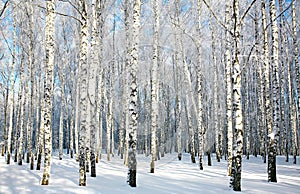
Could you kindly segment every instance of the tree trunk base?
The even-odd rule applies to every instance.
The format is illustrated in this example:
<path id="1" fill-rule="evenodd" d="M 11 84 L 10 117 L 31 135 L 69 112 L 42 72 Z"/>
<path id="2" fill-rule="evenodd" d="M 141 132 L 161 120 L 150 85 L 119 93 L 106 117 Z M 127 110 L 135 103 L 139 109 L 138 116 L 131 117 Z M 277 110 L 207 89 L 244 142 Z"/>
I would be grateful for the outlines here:
<path id="1" fill-rule="evenodd" d="M 136 187 L 136 170 L 129 170 L 128 177 L 128 184 L 132 187 Z"/>
<path id="2" fill-rule="evenodd" d="M 178 159 L 180 162 L 182 158 L 182 154 L 178 154 Z"/>
<path id="3" fill-rule="evenodd" d="M 10 164 L 10 156 L 11 158 L 10 153 L 8 153 L 7 158 L 7 164 Z"/>
<path id="4" fill-rule="evenodd" d="M 40 170 L 41 168 L 41 154 L 38 154 L 37 165 L 37 166 L 36 170 Z"/>

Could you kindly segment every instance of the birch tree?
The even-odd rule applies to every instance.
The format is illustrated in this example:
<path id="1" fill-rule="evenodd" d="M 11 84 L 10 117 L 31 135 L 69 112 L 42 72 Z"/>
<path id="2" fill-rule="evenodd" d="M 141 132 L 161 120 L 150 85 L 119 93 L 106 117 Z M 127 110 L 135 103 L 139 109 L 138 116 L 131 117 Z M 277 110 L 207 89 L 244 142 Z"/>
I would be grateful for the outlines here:
<path id="1" fill-rule="evenodd" d="M 275 0 L 270 0 L 270 15 L 272 34 L 272 53 L 271 58 L 273 66 L 272 67 L 272 97 L 274 110 L 273 111 L 273 121 L 272 132 L 268 134 L 269 139 L 268 156 L 268 181 L 271 182 L 277 182 L 276 171 L 276 160 L 277 148 L 278 138 L 280 131 L 279 124 L 280 126 L 280 107 L 279 84 L 278 65 L 279 67 L 278 60 L 278 29 L 276 21 L 275 22 L 276 15 Z"/>
<path id="2" fill-rule="evenodd" d="M 99 44 L 99 40 L 98 19 L 98 15 L 101 10 L 101 1 L 97 0 L 93 0 L 92 3 L 92 13 L 93 19 L 92 23 L 91 46 L 91 61 L 89 73 L 89 88 L 88 88 L 90 107 L 89 118 L 91 134 L 90 133 L 91 141 L 91 175 L 92 177 L 96 177 L 96 163 L 95 159 L 96 143 L 96 125 L 97 121 L 96 102 L 96 73 L 97 68 L 99 65 L 99 56 L 97 52 L 97 51 Z"/>
<path id="3" fill-rule="evenodd" d="M 132 43 L 130 67 L 130 83 L 129 94 L 130 98 L 129 113 L 129 118 L 130 118 L 129 122 L 130 138 L 129 145 L 128 158 L 129 162 L 128 167 L 128 182 L 131 187 L 136 187 L 136 168 L 137 164 L 136 157 L 136 153 L 137 131 L 137 115 L 138 117 L 137 108 L 137 76 L 136 74 L 138 62 L 139 40 L 140 20 L 141 0 L 134 0 L 133 14 L 132 35 Z"/>
<path id="4" fill-rule="evenodd" d="M 157 85 L 159 81 L 158 79 L 158 41 L 159 25 L 158 0 L 154 0 L 154 21 L 155 19 L 154 26 L 153 49 L 153 60 L 151 73 L 152 77 L 151 99 L 151 168 L 150 172 L 154 174 L 154 168 L 155 164 L 154 163 L 156 156 L 156 142 L 158 111 L 158 95 Z"/>
<path id="5" fill-rule="evenodd" d="M 28 80 L 30 83 L 30 93 L 28 90 L 29 100 L 29 111 L 27 127 L 27 138 L 28 136 L 27 145 L 27 162 L 28 164 L 30 159 L 30 169 L 33 170 L 34 166 L 34 159 L 32 151 L 32 134 L 33 130 L 34 110 L 33 100 L 34 94 L 34 50 L 33 23 L 33 13 L 32 2 L 27 0 L 26 5 L 28 22 L 29 38 L 29 42 L 28 47 L 29 45 L 28 52 L 28 72 L 29 70 L 28 76 Z"/>
<path id="6" fill-rule="evenodd" d="M 87 14 L 87 1 L 85 0 L 80 0 L 79 3 L 80 8 L 81 12 L 81 19 L 80 52 L 80 62 L 79 60 L 80 68 L 80 121 L 79 144 L 79 186 L 86 186 L 86 146 L 87 124 L 88 124 L 87 117 L 87 111 L 88 101 L 87 96 L 88 72 L 87 68 L 88 46 L 88 37 Z"/>
<path id="7" fill-rule="evenodd" d="M 232 84 L 231 80 L 232 70 L 231 64 L 230 47 L 230 31 L 229 33 L 230 25 L 230 9 L 231 9 L 230 5 L 231 1 L 226 1 L 225 16 L 225 23 L 226 27 L 225 38 L 225 53 L 226 73 L 226 102 L 227 110 L 226 114 L 227 126 L 228 148 L 228 168 L 227 172 L 228 176 L 231 176 L 232 168 L 232 162 L 233 144 L 232 139 L 233 141 L 232 116 Z"/>
<path id="8" fill-rule="evenodd" d="M 239 0 L 233 0 L 233 27 L 234 43 L 233 48 L 234 46 L 234 53 L 233 72 L 232 76 L 233 90 L 233 115 L 234 123 L 233 127 L 234 131 L 234 135 L 233 162 L 231 181 L 230 183 L 234 191 L 241 191 L 241 177 L 242 165 L 243 143 L 243 120 L 242 116 L 241 95 L 241 72 L 239 60 L 240 50 L 240 40 L 241 22 L 239 18 Z"/>
<path id="9" fill-rule="evenodd" d="M 201 67 L 202 61 L 201 63 L 202 55 L 201 57 L 202 52 L 201 41 L 202 41 L 201 36 L 201 1 L 199 0 L 197 2 L 197 11 L 198 15 L 197 28 L 199 35 L 199 39 L 197 43 L 197 50 L 198 54 L 197 59 L 198 64 L 197 69 L 197 86 L 198 92 L 197 90 L 198 98 L 198 131 L 199 151 L 199 166 L 200 170 L 203 170 L 204 154 L 204 137 L 205 131 L 203 121 L 203 93 L 202 89 L 203 79 L 203 73 Z"/>
<path id="10" fill-rule="evenodd" d="M 9 126 L 7 138 L 7 164 L 10 164 L 11 155 L 12 145 L 11 138 L 12 140 L 13 124 L 14 106 L 14 100 L 15 82 L 15 75 L 16 57 L 16 38 L 17 40 L 16 33 L 16 26 L 15 15 L 13 15 L 13 39 L 12 64 L 10 78 L 11 87 L 9 91 L 8 103 L 9 107 Z"/>
<path id="11" fill-rule="evenodd" d="M 299 132 L 300 126 L 300 120 L 299 122 L 300 116 L 299 117 L 300 107 L 300 94 L 299 96 L 300 88 L 300 79 L 299 56 L 297 40 L 297 36 L 296 7 L 296 1 L 292 1 L 292 29 L 293 35 L 292 33 L 293 47 L 293 60 L 292 64 L 293 64 L 294 75 L 291 82 L 293 87 L 292 86 L 293 96 L 292 111 L 293 139 L 293 163 L 296 164 L 297 159 L 296 161 L 298 146 L 298 137 L 297 128 Z M 297 93 L 298 95 L 298 100 L 297 97 Z"/>
<path id="12" fill-rule="evenodd" d="M 267 29 L 266 31 L 267 23 L 265 9 L 265 1 L 261 0 L 261 7 L 262 19 L 263 35 L 263 55 L 262 59 L 264 64 L 263 67 L 263 77 L 264 83 L 263 87 L 264 95 L 263 100 L 265 103 L 265 108 L 264 106 L 265 113 L 264 113 L 266 118 L 265 119 L 267 129 L 265 134 L 270 134 L 272 129 L 271 109 L 270 94 L 270 89 L 269 72 L 270 68 L 269 63 L 269 47 Z M 267 142 L 267 137 L 264 137 L 265 141 L 264 143 L 266 146 Z"/>
<path id="13" fill-rule="evenodd" d="M 43 102 L 42 114 L 41 114 L 43 122 L 43 126 L 42 127 L 45 133 L 45 149 L 44 154 L 45 152 L 44 165 L 44 170 L 41 185 L 48 185 L 50 176 L 50 163 L 52 151 L 52 137 L 51 133 L 52 115 L 52 106 L 53 84 L 53 80 L 54 58 L 54 36 L 55 32 L 54 21 L 55 17 L 54 12 L 55 8 L 55 4 L 54 0 L 47 0 L 46 3 L 47 8 L 46 13 L 46 56 L 44 86 L 44 90 L 45 92 Z"/>

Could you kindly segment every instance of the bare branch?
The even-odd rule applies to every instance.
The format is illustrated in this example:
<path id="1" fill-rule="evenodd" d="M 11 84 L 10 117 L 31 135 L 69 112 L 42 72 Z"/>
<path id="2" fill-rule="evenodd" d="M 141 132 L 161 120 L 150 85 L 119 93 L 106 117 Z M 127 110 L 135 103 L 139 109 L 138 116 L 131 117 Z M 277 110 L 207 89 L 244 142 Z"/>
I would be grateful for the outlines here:
<path id="1" fill-rule="evenodd" d="M 82 14 L 80 10 L 77 8 L 79 7 L 77 7 L 69 0 L 58 0 L 62 2 L 67 2 L 68 3 L 81 15 Z"/>
<path id="2" fill-rule="evenodd" d="M 228 29 L 227 28 L 225 24 L 220 20 L 219 19 L 211 8 L 210 5 L 205 1 L 207 0 L 203 0 L 204 3 L 207 7 L 213 16 L 216 20 L 218 24 L 222 26 L 225 30 L 230 32 L 231 35 L 233 35 L 232 32 Z"/>
<path id="3" fill-rule="evenodd" d="M 7 0 L 4 5 L 0 13 L 0 17 L 2 17 L 3 13 L 4 15 L 5 10 L 8 6 L 8 4 L 9 0 Z"/>
<path id="4" fill-rule="evenodd" d="M 282 16 L 280 15 L 283 15 L 290 7 L 291 9 L 292 3 L 292 1 L 287 8 L 282 11 L 279 15 L 276 16 L 278 17 L 276 17 L 268 24 L 264 30 L 267 30 L 268 27 L 280 17 Z"/>
<path id="5" fill-rule="evenodd" d="M 81 20 L 73 16 L 58 12 L 54 12 L 55 14 L 66 17 L 69 17 L 79 22 L 81 23 L 79 24 L 82 24 Z M 46 8 L 40 5 L 37 5 L 39 8 L 46 9 Z"/>
<path id="6" fill-rule="evenodd" d="M 257 0 L 253 0 L 252 2 L 247 9 L 243 15 L 240 20 L 240 23 L 242 23 L 244 19 L 252 7 L 256 1 Z"/>

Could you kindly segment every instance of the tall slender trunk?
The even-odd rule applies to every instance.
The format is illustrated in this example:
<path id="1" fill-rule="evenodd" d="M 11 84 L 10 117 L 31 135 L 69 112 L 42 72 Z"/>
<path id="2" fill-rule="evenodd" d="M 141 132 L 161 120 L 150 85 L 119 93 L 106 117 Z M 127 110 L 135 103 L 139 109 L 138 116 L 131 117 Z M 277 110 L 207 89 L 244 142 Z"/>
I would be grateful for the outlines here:
<path id="1" fill-rule="evenodd" d="M 277 182 L 276 169 L 276 160 L 277 148 L 278 138 L 280 131 L 280 102 L 279 89 L 278 60 L 278 29 L 276 21 L 275 22 L 276 15 L 275 0 L 270 0 L 270 20 L 274 22 L 271 23 L 272 35 L 272 53 L 271 57 L 273 66 L 272 69 L 272 97 L 274 110 L 273 111 L 273 126 L 272 132 L 268 134 L 269 140 L 269 144 L 268 151 L 269 149 L 268 158 L 268 181 L 271 182 Z"/>
<path id="2" fill-rule="evenodd" d="M 14 106 L 14 98 L 15 86 L 14 88 L 15 82 L 15 70 L 16 44 L 17 37 L 16 36 L 16 25 L 15 16 L 13 19 L 13 48 L 12 55 L 13 55 L 11 71 L 10 78 L 11 87 L 9 91 L 8 103 L 9 107 L 9 126 L 7 138 L 7 164 L 10 164 L 11 155 L 12 145 L 11 138 L 12 140 L 13 124 Z"/>
<path id="3" fill-rule="evenodd" d="M 5 94 L 4 112 L 4 119 L 3 134 L 2 139 L 3 137 L 3 142 L 1 156 L 4 156 L 5 152 L 6 154 L 7 148 L 7 136 L 8 138 L 7 129 L 7 124 L 8 108 L 8 102 L 9 90 L 9 86 L 7 86 Z"/>
<path id="4" fill-rule="evenodd" d="M 106 96 L 105 94 L 106 114 L 106 147 L 107 161 L 110 161 L 111 153 L 111 134 L 112 122 L 111 124 L 112 119 L 112 115 L 111 107 L 112 109 L 111 103 L 111 99 L 110 86 L 111 88 L 110 81 L 111 77 L 110 72 L 110 67 L 108 67 L 108 69 L 106 71 L 106 78 L 105 91 Z"/>
<path id="5" fill-rule="evenodd" d="M 18 143 L 19 143 L 18 152 L 18 165 L 22 165 L 22 161 L 24 148 L 25 135 L 26 135 L 25 130 L 25 123 L 26 117 L 25 119 L 26 111 L 26 105 L 27 97 L 26 93 L 27 81 L 25 81 L 24 85 L 22 87 L 21 107 L 19 107 L 20 109 L 20 129 L 19 129 L 20 131 Z"/>
<path id="6" fill-rule="evenodd" d="M 211 47 L 212 51 L 212 60 L 213 64 L 212 64 L 214 71 L 214 84 L 213 97 L 214 101 L 213 105 L 214 109 L 214 121 L 215 139 L 215 144 L 216 156 L 217 162 L 220 162 L 221 153 L 220 152 L 220 147 L 219 143 L 220 131 L 218 125 L 218 111 L 220 111 L 218 108 L 218 97 L 219 99 L 218 92 L 218 73 L 217 60 L 215 52 L 216 52 L 215 37 L 215 32 L 214 24 L 210 23 L 210 27 L 211 33 L 212 43 Z"/>
<path id="7" fill-rule="evenodd" d="M 28 45 L 29 46 L 28 51 L 28 66 L 30 86 L 29 101 L 29 111 L 27 127 L 28 132 L 27 137 L 28 137 L 27 144 L 27 162 L 28 164 L 30 159 L 30 169 L 33 170 L 34 166 L 34 159 L 32 151 L 32 134 L 33 130 L 34 110 L 33 100 L 34 94 L 34 85 L 35 87 L 34 80 L 34 52 L 33 27 L 33 12 L 32 3 L 30 0 L 26 2 L 26 7 L 28 11 L 27 14 L 28 19 L 29 41 L 30 41 Z"/>
<path id="8" fill-rule="evenodd" d="M 90 146 L 91 160 L 91 177 L 96 177 L 96 162 L 95 158 L 96 146 L 96 131 L 97 115 L 96 88 L 97 74 L 96 76 L 97 68 L 99 65 L 99 57 L 98 53 L 99 39 L 98 21 L 97 14 L 100 10 L 101 8 L 100 1 L 96 0 L 92 0 L 92 14 L 93 18 L 92 22 L 91 47 L 91 62 L 89 72 L 89 85 L 88 90 L 90 105 L 89 117 L 90 127 L 90 132 L 91 130 L 90 136 L 91 142 Z"/>
<path id="9" fill-rule="evenodd" d="M 65 75 L 62 75 L 61 78 L 61 105 L 60 110 L 59 127 L 59 159 L 62 160 L 63 154 L 63 139 L 64 141 L 63 132 L 63 128 L 64 112 L 65 101 L 64 86 L 64 80 L 63 76 Z"/>
<path id="10" fill-rule="evenodd" d="M 158 0 L 155 0 L 154 3 L 154 21 L 155 19 L 154 26 L 153 49 L 153 57 L 151 75 L 152 75 L 151 79 L 152 83 L 151 92 L 151 167 L 150 172 L 154 174 L 154 169 L 155 163 L 154 163 L 156 156 L 156 143 L 157 129 L 158 123 L 157 125 L 158 113 L 158 95 L 159 97 L 157 86 L 159 82 L 158 77 L 158 49 L 159 39 L 158 41 L 159 25 Z"/>
<path id="11" fill-rule="evenodd" d="M 140 20 L 141 0 L 135 0 L 133 10 L 132 41 L 133 39 L 131 53 L 130 74 L 130 92 L 126 95 L 130 96 L 129 115 L 130 121 L 129 119 L 130 139 L 129 143 L 128 160 L 129 160 L 128 167 L 128 182 L 131 187 L 136 187 L 136 175 L 137 167 L 136 154 L 137 132 L 137 88 L 138 90 L 137 83 L 137 75 L 136 75 L 138 63 L 139 40 Z"/>
<path id="12" fill-rule="evenodd" d="M 76 82 L 76 88 L 74 92 L 75 92 L 76 98 L 75 117 L 74 121 L 75 123 L 74 127 L 75 149 L 75 158 L 78 163 L 79 160 L 79 140 L 78 136 L 79 134 L 78 130 L 79 126 L 78 127 L 80 120 L 79 110 L 80 108 L 80 83 L 78 82 Z M 79 77 L 80 69 L 80 67 L 78 67 L 77 72 L 77 77 Z"/>
<path id="13" fill-rule="evenodd" d="M 44 124 L 43 115 L 42 109 L 43 111 L 44 102 L 42 101 L 42 97 L 40 97 L 40 94 L 38 94 L 39 98 L 39 104 L 42 106 L 40 110 L 41 110 L 41 114 L 39 115 L 41 123 L 36 127 L 40 127 L 39 128 L 38 145 L 37 146 L 38 150 L 36 151 L 38 152 L 37 157 L 37 165 L 36 170 L 40 170 L 41 169 L 41 165 L 42 155 L 44 152 L 44 150 L 43 150 L 45 142 L 44 137 Z M 37 114 L 39 114 L 39 112 L 37 109 Z M 40 90 L 42 87 L 39 86 Z M 37 123 L 39 123 L 38 121 Z M 39 84 L 40 86 L 40 83 Z"/>
<path id="14" fill-rule="evenodd" d="M 229 33 L 230 25 L 230 19 L 231 1 L 226 1 L 225 15 L 226 29 L 227 27 L 225 34 L 225 53 L 226 73 L 226 105 L 227 109 L 226 114 L 227 128 L 228 148 L 228 161 L 227 176 L 231 176 L 232 172 L 233 144 L 233 133 L 232 112 L 232 84 L 231 80 L 232 72 L 231 58 L 230 51 L 230 43 L 231 45 L 230 36 L 230 31 Z"/>
<path id="15" fill-rule="evenodd" d="M 268 36 L 266 28 L 267 26 L 266 16 L 265 9 L 266 11 L 265 4 L 265 0 L 261 0 L 261 9 L 262 17 L 263 37 L 263 42 L 264 40 L 263 49 L 263 57 L 262 61 L 264 62 L 263 71 L 263 77 L 264 83 L 263 88 L 264 98 L 263 100 L 265 104 L 264 111 L 265 109 L 265 116 L 266 128 L 267 128 L 264 133 L 265 134 L 264 138 L 265 140 L 264 144 L 265 149 L 267 148 L 267 134 L 270 134 L 272 130 L 272 121 L 271 112 L 270 91 L 269 71 L 270 70 L 269 59 L 269 51 Z M 264 164 L 266 161 L 266 156 L 264 159 Z M 265 154 L 266 153 L 268 152 L 265 150 Z"/>
<path id="16" fill-rule="evenodd" d="M 88 108 L 87 87 L 88 81 L 87 76 L 88 70 L 87 63 L 88 47 L 88 43 L 89 37 L 88 39 L 87 6 L 87 1 L 85 0 L 80 0 L 79 2 L 81 13 L 81 29 L 80 56 L 80 78 L 79 76 L 80 82 L 80 121 L 79 144 L 79 186 L 86 186 L 86 146 L 87 140 L 86 142 L 87 136 L 87 110 L 88 112 L 87 106 Z"/>
<path id="17" fill-rule="evenodd" d="M 198 105 L 198 118 L 197 116 L 198 124 L 198 132 L 199 150 L 199 166 L 200 170 L 203 170 L 204 154 L 204 137 L 205 131 L 203 123 L 203 94 L 202 90 L 203 76 L 201 63 L 202 57 L 202 49 L 201 45 L 202 41 L 201 36 L 201 0 L 197 0 L 197 7 L 198 19 L 197 23 L 198 37 L 199 35 L 197 46 L 197 50 L 198 54 L 197 59 L 198 64 L 197 67 L 197 85 Z"/>
<path id="18" fill-rule="evenodd" d="M 293 58 L 294 62 L 292 62 L 294 67 L 294 73 L 295 71 L 294 80 L 291 82 L 294 83 L 293 89 L 293 104 L 292 102 L 293 110 L 293 138 L 293 163 L 296 164 L 297 151 L 299 146 L 298 143 L 298 135 L 297 128 L 299 132 L 300 126 L 300 98 L 300 94 L 299 96 L 300 88 L 300 77 L 299 56 L 297 40 L 298 40 L 297 35 L 297 33 L 299 34 L 299 31 L 297 32 L 296 15 L 296 5 L 295 7 L 296 1 L 292 1 L 292 20 L 293 40 L 293 49 L 294 53 L 293 54 Z"/>
<path id="19" fill-rule="evenodd" d="M 126 38 L 125 42 L 126 46 L 126 50 L 125 69 L 125 78 L 126 76 L 124 83 L 125 91 L 124 96 L 125 94 L 125 104 L 124 102 L 125 110 L 125 138 L 124 159 L 124 163 L 127 167 L 128 165 L 128 159 L 129 139 L 129 111 L 128 113 L 130 99 L 128 95 L 129 93 L 129 84 L 130 64 L 131 57 L 130 52 L 131 47 L 130 34 L 131 36 L 130 27 L 130 20 L 131 18 L 129 12 L 130 14 L 130 0 L 125 0 L 125 8 L 124 12 L 125 18 L 125 24 Z"/>
<path id="20" fill-rule="evenodd" d="M 73 87 L 71 91 L 71 102 L 72 106 L 71 110 L 70 127 L 70 140 L 69 144 L 70 154 L 70 158 L 73 158 L 74 152 L 74 125 L 75 107 L 74 109 L 75 104 L 74 101 L 75 103 L 75 98 L 76 94 L 74 90 L 74 87 L 76 87 L 74 81 L 75 83 L 74 79 L 75 81 L 75 77 L 72 73 L 71 75 L 73 82 L 72 87 L 73 85 Z"/>
<path id="21" fill-rule="evenodd" d="M 241 72 L 239 59 L 240 51 L 240 37 L 241 25 L 239 17 L 239 0 L 233 0 L 233 18 L 234 26 L 233 30 L 234 38 L 234 54 L 233 73 L 232 77 L 233 87 L 233 114 L 234 124 L 233 126 L 235 138 L 234 136 L 233 166 L 232 171 L 231 185 L 234 191 L 241 191 L 241 178 L 242 166 L 243 144 L 243 132 L 244 134 L 243 127 L 242 107 L 241 100 Z"/>
<path id="22" fill-rule="evenodd" d="M 52 105 L 53 87 L 54 53 L 55 55 L 54 45 L 55 39 L 54 41 L 55 29 L 54 23 L 55 16 L 54 12 L 55 8 L 55 4 L 54 0 L 47 0 L 46 25 L 46 52 L 45 75 L 45 80 L 44 91 L 45 91 L 43 104 L 42 115 L 42 120 L 44 120 L 44 126 L 40 126 L 44 128 L 45 136 L 45 149 L 44 170 L 41 185 L 49 185 L 50 169 L 50 162 L 52 151 L 52 137 L 51 133 L 52 117 Z"/>

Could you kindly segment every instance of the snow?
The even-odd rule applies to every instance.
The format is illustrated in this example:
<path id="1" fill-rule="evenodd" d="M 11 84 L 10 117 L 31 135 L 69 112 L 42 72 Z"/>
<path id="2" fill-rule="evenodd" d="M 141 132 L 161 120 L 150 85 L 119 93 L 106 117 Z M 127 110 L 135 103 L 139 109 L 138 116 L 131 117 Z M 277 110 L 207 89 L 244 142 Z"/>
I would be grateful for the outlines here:
<path id="1" fill-rule="evenodd" d="M 270 132 L 272 133 L 268 134 L 268 137 L 272 140 L 276 139 L 275 138 L 275 133 L 274 132 Z"/>
<path id="2" fill-rule="evenodd" d="M 111 158 L 111 162 L 105 161 L 106 155 L 104 154 L 101 161 L 97 165 L 97 177 L 90 177 L 89 172 L 87 175 L 87 186 L 83 187 L 78 186 L 78 181 L 79 177 L 78 168 L 79 164 L 74 159 L 70 159 L 68 155 L 64 155 L 63 160 L 59 160 L 58 155 L 55 153 L 51 161 L 51 167 L 50 184 L 46 186 L 40 185 L 42 171 L 30 170 L 29 164 L 23 163 L 22 167 L 12 162 L 11 166 L 5 163 L 5 157 L 0 156 L 0 193 L 7 194 L 46 194 L 61 193 L 80 194 L 84 193 L 113 194 L 123 194 L 132 193 L 151 194 L 155 193 L 162 194 L 217 193 L 236 193 L 229 189 L 229 181 L 230 177 L 226 176 L 227 168 L 227 161 L 223 159 L 218 164 L 213 154 L 213 165 L 209 166 L 205 165 L 203 171 L 199 171 L 199 164 L 192 164 L 190 158 L 190 154 L 183 154 L 182 161 L 178 161 L 177 154 L 168 154 L 160 160 L 155 162 L 155 174 L 149 174 L 151 158 L 147 158 L 143 155 L 137 155 L 138 168 L 137 175 L 137 188 L 132 188 L 126 183 L 127 175 L 127 167 L 123 165 L 123 161 L 116 156 Z M 290 158 L 290 162 L 286 163 L 283 156 L 277 156 L 277 183 L 271 183 L 267 182 L 267 165 L 262 162 L 261 157 L 256 158 L 251 155 L 250 160 L 243 159 L 242 170 L 242 193 L 256 194 L 260 193 L 269 194 L 300 193 L 300 164 L 299 157 L 296 165 L 292 164 L 292 158 Z M 205 164 L 207 164 L 207 156 L 205 159 Z"/>

